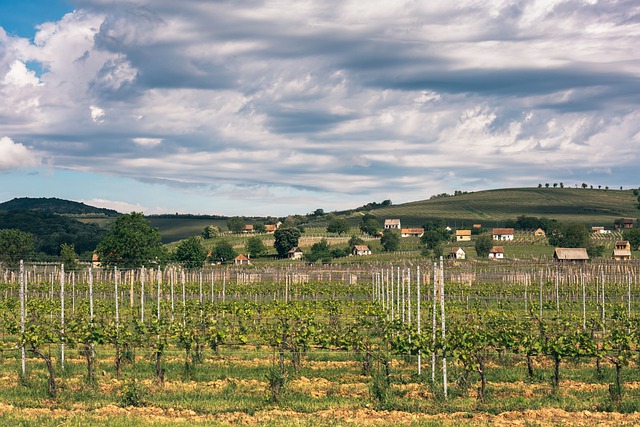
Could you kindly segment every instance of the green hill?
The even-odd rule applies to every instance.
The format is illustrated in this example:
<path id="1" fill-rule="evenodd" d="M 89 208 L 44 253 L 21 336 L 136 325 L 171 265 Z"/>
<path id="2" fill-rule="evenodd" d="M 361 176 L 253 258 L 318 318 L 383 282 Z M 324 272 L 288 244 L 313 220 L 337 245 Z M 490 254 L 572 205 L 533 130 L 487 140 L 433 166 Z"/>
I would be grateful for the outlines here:
<path id="1" fill-rule="evenodd" d="M 608 190 L 573 188 L 515 188 L 481 191 L 390 206 L 372 211 L 376 216 L 384 218 L 401 218 L 403 226 L 421 226 L 427 219 L 442 218 L 450 225 L 463 226 L 470 226 L 474 223 L 481 223 L 484 227 L 500 226 L 502 222 L 522 215 L 555 219 L 561 222 L 602 225 L 612 229 L 614 220 L 622 217 L 640 219 L 637 200 L 631 190 Z"/>
<path id="2" fill-rule="evenodd" d="M 120 215 L 117 211 L 111 209 L 99 208 L 87 205 L 83 203 L 54 198 L 28 198 L 15 198 L 9 201 L 0 204 L 0 212 L 21 211 L 35 211 L 63 215 L 86 216 L 105 216 L 110 217 Z"/>

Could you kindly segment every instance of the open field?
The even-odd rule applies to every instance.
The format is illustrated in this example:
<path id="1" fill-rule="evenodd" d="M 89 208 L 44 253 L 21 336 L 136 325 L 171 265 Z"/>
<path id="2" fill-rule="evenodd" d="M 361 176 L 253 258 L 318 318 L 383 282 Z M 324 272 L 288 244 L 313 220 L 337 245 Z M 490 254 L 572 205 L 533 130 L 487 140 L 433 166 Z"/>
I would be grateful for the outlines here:
<path id="1" fill-rule="evenodd" d="M 412 265 L 387 263 L 247 269 L 222 267 L 191 271 L 173 267 L 160 270 L 85 270 L 64 274 L 56 265 L 29 265 L 24 269 L 25 305 L 23 334 L 19 271 L 4 271 L 0 279 L 0 331 L 0 421 L 4 424 L 51 425 L 208 425 L 413 425 L 417 426 L 556 425 L 638 425 L 640 412 L 640 264 L 607 262 L 567 265 L 535 261 L 494 263 L 444 263 L 442 267 L 423 261 Z M 26 346 L 25 375 L 21 374 L 20 345 Z"/>

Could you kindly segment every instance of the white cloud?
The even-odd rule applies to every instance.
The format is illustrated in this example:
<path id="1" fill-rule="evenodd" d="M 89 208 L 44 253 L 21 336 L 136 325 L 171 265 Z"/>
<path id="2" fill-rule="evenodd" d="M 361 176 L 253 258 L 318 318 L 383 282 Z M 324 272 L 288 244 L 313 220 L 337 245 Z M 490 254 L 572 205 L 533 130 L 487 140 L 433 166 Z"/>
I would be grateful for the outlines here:
<path id="1" fill-rule="evenodd" d="M 104 120 L 105 114 L 104 110 L 96 106 L 92 105 L 90 106 L 89 106 L 91 118 L 95 123 L 102 123 Z"/>
<path id="2" fill-rule="evenodd" d="M 5 170 L 23 168 L 36 167 L 40 165 L 40 156 L 28 148 L 21 144 L 15 142 L 11 139 L 7 137 L 2 137 L 0 140 L 0 170 Z"/>
<path id="3" fill-rule="evenodd" d="M 137 145 L 145 147 L 153 147 L 161 144 L 163 139 L 159 138 L 147 138 L 139 137 L 137 138 L 133 138 L 132 141 Z"/>
<path id="4" fill-rule="evenodd" d="M 13 85 L 18 87 L 31 86 L 36 86 L 41 84 L 35 72 L 31 70 L 27 69 L 26 65 L 22 62 L 16 59 L 11 65 L 10 69 L 5 76 L 2 82 L 7 85 Z"/>
<path id="5" fill-rule="evenodd" d="M 117 211 L 121 213 L 142 212 L 146 212 L 148 210 L 140 204 L 136 203 L 132 204 L 127 202 L 94 198 L 87 200 L 78 200 L 81 202 L 93 206 L 101 208 L 112 209 Z"/>

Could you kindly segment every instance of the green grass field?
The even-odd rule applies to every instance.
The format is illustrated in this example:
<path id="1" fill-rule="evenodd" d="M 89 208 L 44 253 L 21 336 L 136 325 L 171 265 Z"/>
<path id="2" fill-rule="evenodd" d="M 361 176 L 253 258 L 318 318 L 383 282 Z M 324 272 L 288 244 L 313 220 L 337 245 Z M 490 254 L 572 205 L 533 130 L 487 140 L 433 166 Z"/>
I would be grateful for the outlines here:
<path id="1" fill-rule="evenodd" d="M 503 221 L 516 218 L 522 215 L 555 219 L 561 222 L 568 222 L 601 225 L 613 229 L 613 220 L 623 217 L 636 218 L 640 217 L 636 199 L 631 191 L 565 188 L 543 188 L 533 188 L 500 189 L 476 192 L 455 196 L 395 205 L 373 211 L 375 215 L 385 218 L 401 218 L 403 226 L 420 226 L 427 218 L 442 218 L 448 223 L 459 227 L 470 226 L 475 223 L 480 223 L 486 227 L 500 226 Z"/>
<path id="2" fill-rule="evenodd" d="M 521 215 L 554 219 L 563 222 L 597 225 L 613 228 L 613 220 L 623 217 L 636 219 L 640 217 L 636 199 L 631 190 L 609 190 L 565 188 L 520 188 L 516 189 L 502 189 L 474 192 L 461 195 L 394 205 L 371 212 L 380 218 L 400 218 L 404 227 L 420 227 L 429 219 L 440 218 L 453 227 L 469 227 L 476 222 L 488 228 L 502 226 L 505 220 L 514 220 Z M 226 220 L 206 219 L 195 216 L 157 217 L 148 217 L 152 226 L 159 229 L 164 243 L 176 242 L 191 236 L 200 235 L 207 225 L 216 225 L 224 232 L 227 228 Z M 311 234 L 324 234 L 327 218 L 321 218 L 303 226 L 308 227 Z M 356 232 L 362 211 L 346 217 Z M 247 224 L 255 223 L 259 220 L 246 219 Z"/>

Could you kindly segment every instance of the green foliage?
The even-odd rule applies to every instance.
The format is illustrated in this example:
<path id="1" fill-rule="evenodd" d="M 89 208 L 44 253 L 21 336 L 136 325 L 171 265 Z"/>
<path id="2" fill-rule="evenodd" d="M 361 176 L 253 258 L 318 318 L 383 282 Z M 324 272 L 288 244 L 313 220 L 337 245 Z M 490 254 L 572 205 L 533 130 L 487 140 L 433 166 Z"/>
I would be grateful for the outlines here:
<path id="1" fill-rule="evenodd" d="M 183 241 L 178 245 L 174 254 L 174 259 L 186 268 L 201 268 L 206 260 L 207 256 L 207 251 L 202 244 L 201 239 L 195 236 L 193 236 Z"/>
<path id="2" fill-rule="evenodd" d="M 113 216 L 120 215 L 117 211 L 110 209 L 93 207 L 82 203 L 55 198 L 17 198 L 0 204 L 0 211 L 6 211 L 25 210 L 41 212 L 53 214 L 76 215 L 86 215 Z"/>
<path id="3" fill-rule="evenodd" d="M 120 391 L 121 397 L 120 402 L 120 406 L 125 407 L 131 406 L 136 407 L 141 407 L 145 405 L 144 396 L 144 390 L 142 385 L 136 381 L 125 381 L 122 386 Z"/>
<path id="4" fill-rule="evenodd" d="M 364 245 L 365 243 L 363 239 L 355 235 L 352 235 L 348 242 L 348 246 L 350 251 L 357 245 Z"/>
<path id="5" fill-rule="evenodd" d="M 400 241 L 400 233 L 396 230 L 386 230 L 381 238 L 381 244 L 386 252 L 390 252 L 397 251 Z"/>
<path id="6" fill-rule="evenodd" d="M 96 250 L 102 263 L 106 265 L 113 265 L 124 268 L 137 267 L 154 264 L 167 258 L 167 254 L 162 244 L 158 230 L 151 227 L 142 213 L 133 212 L 118 217 L 106 236 L 100 242 Z"/>
<path id="7" fill-rule="evenodd" d="M 277 252 L 280 257 L 284 257 L 287 255 L 288 251 L 297 246 L 300 238 L 301 237 L 301 233 L 299 229 L 294 227 L 280 227 L 274 234 L 274 246 Z"/>
<path id="8" fill-rule="evenodd" d="M 240 233 L 244 230 L 245 226 L 245 222 L 242 218 L 238 217 L 234 217 L 227 220 L 227 226 L 230 232 L 236 233 Z"/>
<path id="9" fill-rule="evenodd" d="M 261 238 L 257 237 L 258 236 L 253 236 L 248 239 L 245 245 L 246 250 L 248 255 L 252 257 L 260 257 L 266 253 L 266 248 Z"/>
<path id="10" fill-rule="evenodd" d="M 604 245 L 597 245 L 590 242 L 589 242 L 586 248 L 587 250 L 588 255 L 591 259 L 604 256 L 606 248 Z"/>
<path id="11" fill-rule="evenodd" d="M 16 229 L 0 229 L 0 263 L 9 267 L 14 268 L 18 266 L 20 260 L 28 260 L 33 253 L 34 247 L 34 242 L 33 235 Z"/>
<path id="12" fill-rule="evenodd" d="M 217 262 L 225 263 L 235 258 L 237 255 L 232 245 L 228 241 L 224 240 L 219 240 L 216 244 L 213 249 L 212 254 L 212 259 Z"/>
<path id="13" fill-rule="evenodd" d="M 336 233 L 340 235 L 348 233 L 351 227 L 347 220 L 340 218 L 333 218 L 329 223 L 327 227 L 327 232 L 332 233 Z"/>
<path id="14" fill-rule="evenodd" d="M 589 233 L 585 225 L 579 224 L 572 224 L 568 225 L 558 224 L 547 233 L 549 244 L 553 246 L 567 248 L 574 248 L 587 247 L 589 240 Z"/>
<path id="15" fill-rule="evenodd" d="M 60 248 L 60 254 L 61 260 L 67 270 L 76 270 L 78 267 L 78 257 L 75 251 L 74 245 L 62 244 Z"/>
<path id="16" fill-rule="evenodd" d="M 18 229 L 24 232 L 31 233 L 34 237 L 35 251 L 58 257 L 61 244 L 73 244 L 79 253 L 93 251 L 106 232 L 95 224 L 85 224 L 72 218 L 51 213 L 36 211 L 10 211 L 4 213 L 0 212 L 0 228 Z"/>
<path id="17" fill-rule="evenodd" d="M 633 249 L 638 249 L 640 246 L 640 228 L 634 228 L 626 230 L 623 233 L 623 239 L 629 241 L 632 248 Z"/>
<path id="18" fill-rule="evenodd" d="M 311 247 L 310 252 L 305 255 L 305 258 L 310 262 L 314 262 L 321 259 L 323 263 L 327 263 L 331 261 L 332 256 L 328 242 L 326 239 L 322 239 L 318 242 L 314 243 Z"/>
<path id="19" fill-rule="evenodd" d="M 376 216 L 369 214 L 365 214 L 362 219 L 359 225 L 360 230 L 364 233 L 372 236 L 376 234 L 382 230 L 382 225 L 380 221 Z"/>
<path id="20" fill-rule="evenodd" d="M 213 225 L 209 225 L 204 228 L 204 229 L 202 233 L 202 237 L 205 239 L 209 239 L 217 237 L 220 235 L 220 231 L 219 227 Z"/>
<path id="21" fill-rule="evenodd" d="M 262 222 L 256 222 L 258 223 L 254 224 L 254 231 L 257 233 L 261 233 L 261 234 L 266 232 L 266 227 L 264 223 Z"/>
<path id="22" fill-rule="evenodd" d="M 494 244 L 491 236 L 487 235 L 481 235 L 476 238 L 474 246 L 475 246 L 476 253 L 479 258 L 484 258 L 488 257 L 490 251 Z"/>

